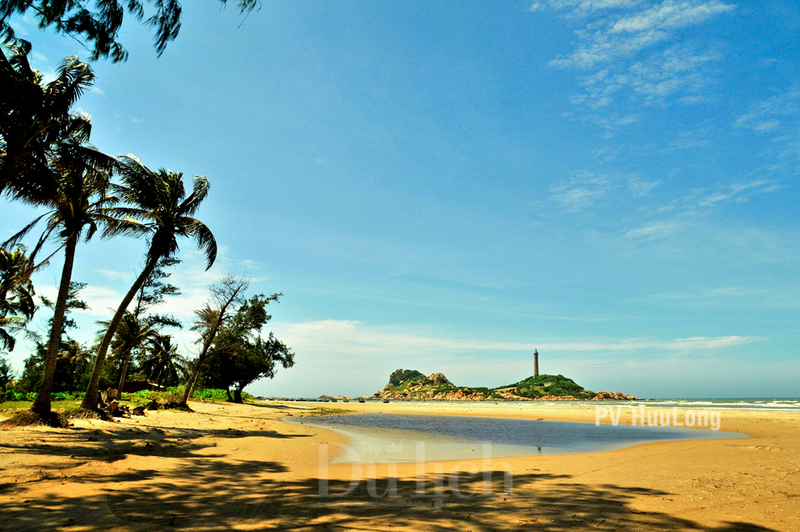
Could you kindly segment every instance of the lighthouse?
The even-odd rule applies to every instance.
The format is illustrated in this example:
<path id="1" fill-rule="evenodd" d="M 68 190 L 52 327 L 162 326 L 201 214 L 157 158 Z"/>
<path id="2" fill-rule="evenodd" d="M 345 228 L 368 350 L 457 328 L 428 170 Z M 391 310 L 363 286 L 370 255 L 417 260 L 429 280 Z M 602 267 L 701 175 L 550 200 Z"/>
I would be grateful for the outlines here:
<path id="1" fill-rule="evenodd" d="M 539 375 L 539 366 L 538 355 L 538 351 L 539 350 L 535 349 L 534 354 L 534 377 L 538 377 Z"/>

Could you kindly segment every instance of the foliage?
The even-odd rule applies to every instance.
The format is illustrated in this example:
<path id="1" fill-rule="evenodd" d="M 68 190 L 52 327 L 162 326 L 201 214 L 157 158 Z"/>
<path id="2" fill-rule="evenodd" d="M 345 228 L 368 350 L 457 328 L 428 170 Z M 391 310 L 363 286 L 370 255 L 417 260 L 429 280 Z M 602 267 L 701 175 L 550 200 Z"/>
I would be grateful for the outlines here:
<path id="1" fill-rule="evenodd" d="M 152 333 L 147 340 L 147 350 L 146 355 L 141 364 L 141 371 L 148 379 L 160 385 L 172 386 L 177 384 L 186 373 L 185 360 L 177 353 L 177 346 L 172 344 L 172 336 L 156 333 Z"/>
<path id="2" fill-rule="evenodd" d="M 9 383 L 14 380 L 14 373 L 12 368 L 8 361 L 5 357 L 0 354 L 0 392 L 5 391 Z"/>
<path id="3" fill-rule="evenodd" d="M 291 367 L 294 363 L 292 351 L 270 332 L 266 340 L 260 334 L 263 327 L 272 317 L 266 313 L 266 306 L 272 301 L 278 301 L 279 293 L 268 297 L 259 294 L 244 303 L 231 318 L 230 322 L 220 329 L 213 344 L 203 376 L 205 384 L 234 391 L 234 395 L 229 399 L 235 402 L 242 402 L 241 394 L 244 387 L 261 378 L 273 378 L 278 364 L 285 368 Z"/>
<path id="4" fill-rule="evenodd" d="M 119 32 L 126 14 L 155 30 L 154 46 L 159 56 L 163 53 L 167 45 L 178 36 L 181 25 L 182 6 L 177 0 L 94 0 L 74 0 L 67 2 L 60 0 L 0 0 L 0 40 L 16 42 L 24 46 L 29 46 L 28 42 L 16 36 L 8 20 L 12 14 L 22 15 L 31 10 L 40 28 L 53 27 L 57 32 L 87 41 L 92 45 L 91 56 L 92 61 L 105 56 L 116 62 L 127 60 L 128 53 L 118 40 Z M 236 4 L 241 13 L 249 13 L 261 4 L 258 0 L 237 0 Z M 155 10 L 146 18 L 145 8 L 148 4 Z M 223 5 L 227 5 L 227 0 L 220 0 Z"/>
<path id="5" fill-rule="evenodd" d="M 74 319 L 68 315 L 75 310 L 91 310 L 86 302 L 80 299 L 79 292 L 88 285 L 87 283 L 70 281 L 67 294 L 61 328 L 61 336 L 70 339 L 67 335 L 69 329 L 77 329 L 77 324 Z M 55 310 L 55 303 L 45 296 L 41 296 L 40 298 L 44 306 L 52 310 Z M 48 319 L 48 328 L 52 327 L 53 317 Z"/>
<path id="6" fill-rule="evenodd" d="M 4 401 L 29 401 L 29 402 L 33 400 L 33 395 L 22 392 L 11 390 L 7 390 L 4 392 L 0 393 L 0 397 Z M 30 407 L 29 403 L 27 406 Z"/>
<path id="7" fill-rule="evenodd" d="M 15 111 L 10 118 L 1 119 L 0 123 L 15 124 L 21 120 L 21 128 L 4 137 L 6 152 L 3 158 L 2 179 L 12 197 L 48 209 L 8 240 L 4 245 L 17 243 L 44 219 L 44 230 L 32 250 L 30 260 L 33 261 L 45 243 L 52 240 L 59 244 L 57 249 L 39 264 L 44 264 L 57 252 L 64 249 L 64 260 L 47 347 L 43 377 L 32 410 L 41 416 L 50 413 L 50 398 L 61 339 L 63 318 L 69 290 L 77 243 L 82 239 L 88 241 L 108 219 L 107 207 L 118 200 L 108 193 L 111 172 L 117 165 L 117 160 L 100 152 L 88 143 L 91 129 L 91 118 L 81 112 L 72 114 L 70 108 L 84 89 L 92 84 L 94 77 L 88 65 L 67 57 L 60 68 L 56 80 L 40 91 L 53 108 L 35 109 L 21 117 Z M 5 68 L 2 73 L 26 79 L 33 85 L 39 85 L 41 77 L 33 74 L 24 55 L 17 54 L 15 68 Z M 31 141 L 31 145 L 18 146 L 19 141 Z"/>
<path id="8" fill-rule="evenodd" d="M 52 387 L 52 391 L 73 391 L 83 388 L 88 381 L 88 373 L 91 369 L 90 360 L 91 353 L 87 348 L 68 336 L 68 330 L 77 328 L 76 322 L 70 317 L 70 313 L 75 310 L 86 310 L 90 308 L 80 297 L 80 290 L 86 287 L 85 283 L 70 281 L 64 311 Z M 36 392 L 43 379 L 47 352 L 47 345 L 37 339 L 35 351 L 25 360 L 25 366 L 17 386 L 21 390 L 27 392 Z M 44 306 L 51 309 L 56 305 L 46 297 L 41 297 Z M 48 326 L 52 327 L 53 318 L 48 319 Z"/>
<path id="9" fill-rule="evenodd" d="M 130 395 L 137 399 L 170 401 L 177 397 L 179 399 L 183 396 L 184 388 L 182 385 L 157 391 L 153 390 L 142 390 Z M 228 402 L 228 390 L 207 388 L 195 390 L 192 397 L 197 400 L 220 402 Z M 242 395 L 243 399 L 256 399 L 250 394 L 243 392 Z"/>
<path id="10" fill-rule="evenodd" d="M 562 396 L 571 395 L 579 399 L 590 399 L 596 395 L 594 392 L 585 389 L 572 380 L 561 375 L 540 375 L 537 377 L 531 377 L 506 387 L 516 387 L 516 393 L 522 397 L 535 398 L 547 395 L 551 395 Z"/>
<path id="11" fill-rule="evenodd" d="M 245 303 L 244 294 L 249 286 L 249 279 L 242 277 L 228 274 L 210 286 L 212 304 L 207 303 L 202 309 L 194 310 L 198 318 L 191 330 L 200 332 L 200 337 L 197 342 L 203 345 L 200 355 L 192 363 L 192 369 L 182 402 L 186 403 L 199 378 L 210 349 L 217 333 L 229 316 L 229 310 L 236 305 Z"/>
<path id="12" fill-rule="evenodd" d="M 424 374 L 416 370 L 404 370 L 400 373 L 394 372 L 390 378 L 390 383 L 393 387 L 397 387 L 414 379 L 422 378 L 426 378 Z"/>
<path id="13" fill-rule="evenodd" d="M 116 388 L 121 390 L 124 386 L 127 375 L 129 363 L 134 350 L 142 350 L 145 346 L 157 333 L 150 325 L 141 322 L 135 314 L 126 311 L 119 325 L 110 347 L 112 354 L 119 364 L 114 373 L 113 382 L 118 382 Z M 111 373 L 112 365 L 106 363 L 105 374 Z M 108 321 L 98 322 L 108 328 Z"/>
<path id="14" fill-rule="evenodd" d="M 53 377 L 51 399 L 54 392 L 75 392 L 84 388 L 87 384 L 91 369 L 91 352 L 75 340 L 69 339 L 61 343 L 57 358 L 55 371 Z M 37 342 L 36 349 L 25 361 L 25 366 L 22 374 L 17 384 L 19 391 L 31 393 L 36 392 L 43 378 L 47 349 L 45 344 Z"/>
<path id="15" fill-rule="evenodd" d="M 72 112 L 72 107 L 86 89 L 92 85 L 95 76 L 88 65 L 71 56 L 64 59 L 58 70 L 56 78 L 46 85 L 42 85 L 43 78 L 40 73 L 31 68 L 27 58 L 28 49 L 12 46 L 8 57 L 0 50 L 0 84 L 3 88 L 3 96 L 0 101 L 0 195 L 6 193 L 13 198 L 28 201 L 52 198 L 56 181 L 53 175 L 51 161 L 60 149 L 71 144 L 78 145 L 89 140 L 91 121 L 87 115 Z M 8 0 L 0 0 L 0 6 L 5 5 Z"/>
<path id="16" fill-rule="evenodd" d="M 18 244 L 14 249 L 0 249 L 0 347 L 12 351 L 15 346 L 15 339 L 13 335 L 24 328 L 37 309 L 33 299 L 34 293 L 34 288 L 30 280 L 30 275 L 34 266 L 26 254 L 26 247 Z"/>
<path id="17" fill-rule="evenodd" d="M 145 324 L 151 327 L 171 327 L 182 328 L 181 322 L 172 315 L 167 314 L 149 313 L 150 309 L 164 302 L 166 297 L 182 295 L 179 288 L 165 281 L 173 274 L 167 270 L 181 263 L 181 259 L 170 256 L 160 258 L 155 268 L 142 285 L 137 293 L 135 302 L 131 313 Z"/>
<path id="18" fill-rule="evenodd" d="M 97 405 L 99 383 L 109 346 L 127 307 L 163 257 L 172 257 L 178 250 L 178 236 L 192 238 L 205 256 L 208 270 L 213 264 L 217 255 L 216 240 L 208 227 L 199 220 L 193 217 L 208 194 L 210 187 L 207 178 L 195 176 L 191 193 L 186 194 L 182 174 L 169 171 L 162 168 L 155 172 L 146 167 L 133 156 L 122 157 L 119 169 L 121 183 L 112 188 L 129 206 L 109 209 L 109 216 L 104 238 L 124 235 L 149 239 L 149 244 L 144 268 L 120 303 L 98 348 L 94 368 L 83 404 L 83 408 L 92 409 Z"/>

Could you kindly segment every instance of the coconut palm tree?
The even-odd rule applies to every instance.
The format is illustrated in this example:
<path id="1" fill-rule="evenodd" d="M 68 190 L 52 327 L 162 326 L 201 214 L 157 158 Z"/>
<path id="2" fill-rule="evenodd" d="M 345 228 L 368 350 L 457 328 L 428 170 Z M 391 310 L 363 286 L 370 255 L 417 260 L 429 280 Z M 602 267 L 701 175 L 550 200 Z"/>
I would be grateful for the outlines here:
<path id="1" fill-rule="evenodd" d="M 18 244 L 14 249 L 0 249 L 0 347 L 12 351 L 15 345 L 14 333 L 24 328 L 27 323 L 33 316 L 37 308 L 33 300 L 34 289 L 30 279 L 32 264 L 26 254 L 26 247 Z"/>
<path id="2" fill-rule="evenodd" d="M 179 249 L 177 239 L 180 236 L 194 239 L 198 247 L 206 256 L 208 270 L 213 264 L 217 254 L 217 244 L 209 228 L 193 216 L 209 192 L 209 183 L 205 177 L 195 177 L 191 193 L 187 197 L 181 173 L 174 173 L 162 168 L 155 172 L 146 167 L 133 156 L 121 157 L 120 179 L 122 183 L 114 189 L 129 206 L 110 209 L 114 219 L 110 220 L 104 235 L 108 237 L 122 235 L 148 238 L 149 244 L 145 259 L 145 267 L 121 302 L 102 340 L 96 356 L 93 372 L 81 408 L 96 409 L 98 404 L 98 386 L 109 346 L 119 324 L 129 304 L 142 285 L 156 267 L 160 258 L 173 256 Z"/>
<path id="3" fill-rule="evenodd" d="M 61 338 L 62 326 L 71 280 L 76 248 L 81 237 L 87 242 L 108 218 L 106 211 L 108 207 L 116 202 L 116 198 L 108 194 L 110 175 L 116 163 L 114 158 L 101 153 L 83 142 L 81 138 L 73 138 L 58 145 L 49 164 L 54 185 L 51 198 L 38 197 L 37 202 L 50 208 L 6 242 L 3 246 L 18 242 L 40 222 L 44 219 L 45 228 L 31 254 L 32 262 L 46 242 L 53 239 L 60 243 L 58 247 L 43 263 L 60 250 L 64 249 L 64 263 L 50 331 L 43 379 L 31 410 L 45 417 L 51 413 L 51 393 Z"/>
<path id="4" fill-rule="evenodd" d="M 118 359 L 122 361 L 122 365 L 119 383 L 117 388 L 121 394 L 124 386 L 131 353 L 136 349 L 144 348 L 148 341 L 156 335 L 157 331 L 147 324 L 140 321 L 135 314 L 126 311 L 118 327 L 115 335 L 110 346 L 112 352 Z M 103 331 L 107 330 L 109 322 L 98 322 L 105 327 Z"/>
<path id="5" fill-rule="evenodd" d="M 5 192 L 13 198 L 35 203 L 51 198 L 57 183 L 52 177 L 50 162 L 58 145 L 65 141 L 77 140 L 88 143 L 91 130 L 91 121 L 87 115 L 72 113 L 72 107 L 85 90 L 93 84 L 94 75 L 88 64 L 80 61 L 75 56 L 66 57 L 62 62 L 53 81 L 43 87 L 41 74 L 30 67 L 27 58 L 27 50 L 12 45 L 8 59 L 0 49 L 0 78 L 3 88 L 3 96 L 0 100 L 0 196 Z"/>
<path id="6" fill-rule="evenodd" d="M 147 378 L 155 382 L 160 385 L 175 385 L 180 381 L 181 375 L 186 375 L 186 362 L 183 357 L 178 354 L 177 350 L 177 346 L 173 345 L 171 336 L 155 333 L 149 337 L 147 352 L 146 356 L 141 365 L 141 370 Z"/>

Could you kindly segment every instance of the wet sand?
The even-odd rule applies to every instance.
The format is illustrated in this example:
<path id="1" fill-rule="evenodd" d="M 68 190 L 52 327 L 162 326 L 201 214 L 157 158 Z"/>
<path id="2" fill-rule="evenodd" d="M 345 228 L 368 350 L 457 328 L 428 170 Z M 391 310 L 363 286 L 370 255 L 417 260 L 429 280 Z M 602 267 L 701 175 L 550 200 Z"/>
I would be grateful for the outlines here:
<path id="1" fill-rule="evenodd" d="M 280 421 L 281 416 L 299 417 L 320 406 L 365 412 L 426 413 L 595 422 L 595 406 L 472 405 L 465 403 L 426 405 L 411 403 L 349 403 L 303 404 L 290 402 L 262 405 L 191 403 L 196 413 L 161 411 L 111 424 L 98 421 L 77 421 L 71 429 L 28 428 L 0 431 L 0 529 L 5 530 L 212 530 L 610 530 L 765 530 L 800 531 L 800 414 L 722 410 L 720 430 L 749 434 L 750 438 L 731 440 L 698 440 L 651 443 L 603 453 L 499 458 L 407 464 L 330 465 L 327 461 L 346 446 L 344 437 L 330 430 Z"/>

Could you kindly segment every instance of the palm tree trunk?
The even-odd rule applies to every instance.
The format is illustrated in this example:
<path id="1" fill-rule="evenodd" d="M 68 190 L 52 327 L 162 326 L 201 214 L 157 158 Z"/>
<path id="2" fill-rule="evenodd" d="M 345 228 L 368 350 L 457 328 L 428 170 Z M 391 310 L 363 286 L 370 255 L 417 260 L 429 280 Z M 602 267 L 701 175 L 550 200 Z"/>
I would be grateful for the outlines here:
<path id="1" fill-rule="evenodd" d="M 204 358 L 207 351 L 207 347 L 204 347 L 204 350 L 198 358 L 192 373 L 187 383 L 182 401 L 182 404 L 187 404 L 189 397 L 191 397 L 200 374 L 201 364 Z"/>
<path id="2" fill-rule="evenodd" d="M 144 269 L 138 277 L 123 299 L 110 323 L 108 328 L 102 340 L 95 359 L 92 374 L 83 400 L 81 404 L 81 408 L 86 409 L 96 410 L 98 403 L 98 393 L 99 383 L 106 357 L 108 349 L 119 324 L 128 306 L 139 289 L 155 268 L 159 257 L 155 256 L 151 256 L 146 264 Z"/>
<path id="3" fill-rule="evenodd" d="M 213 342 L 228 306 L 231 302 L 227 302 L 222 308 L 204 343 L 202 351 L 198 358 L 192 373 L 187 383 L 182 401 L 182 404 L 186 405 L 192 394 L 200 373 L 202 365 Z"/>
<path id="4" fill-rule="evenodd" d="M 126 374 L 129 360 L 131 352 L 129 350 L 125 352 L 123 360 L 123 364 L 120 377 L 118 388 L 118 397 L 121 401 L 121 397 L 126 378 Z"/>
<path id="5" fill-rule="evenodd" d="M 71 234 L 67 241 L 65 248 L 65 257 L 52 323 L 49 339 L 43 378 L 32 406 L 31 411 L 41 415 L 48 415 L 51 411 L 51 395 L 61 339 L 62 326 L 67 302 L 77 243 L 77 234 Z"/>
<path id="6" fill-rule="evenodd" d="M 234 282 L 230 285 L 232 288 L 225 296 L 220 307 L 215 321 L 204 342 L 202 351 L 198 358 L 192 373 L 187 383 L 182 402 L 185 406 L 192 393 L 198 379 L 204 361 L 218 331 L 225 317 L 228 307 L 234 303 L 241 292 L 247 289 L 248 283 L 241 280 L 236 282 L 234 278 Z"/>

